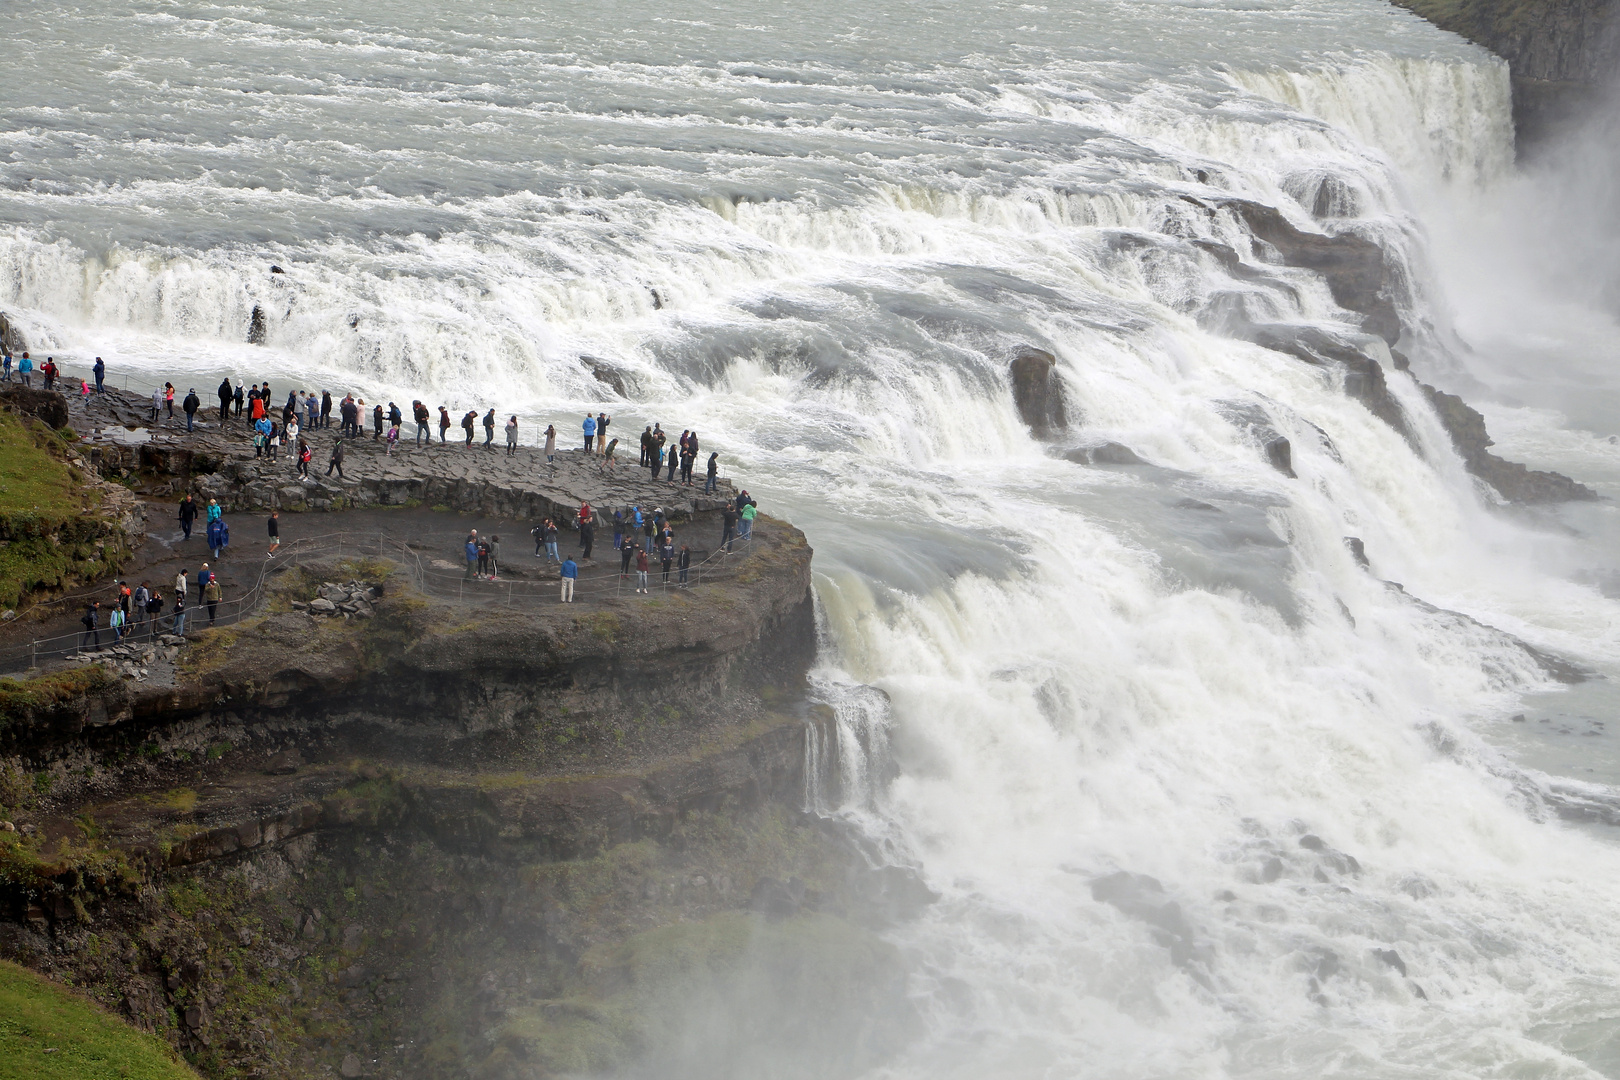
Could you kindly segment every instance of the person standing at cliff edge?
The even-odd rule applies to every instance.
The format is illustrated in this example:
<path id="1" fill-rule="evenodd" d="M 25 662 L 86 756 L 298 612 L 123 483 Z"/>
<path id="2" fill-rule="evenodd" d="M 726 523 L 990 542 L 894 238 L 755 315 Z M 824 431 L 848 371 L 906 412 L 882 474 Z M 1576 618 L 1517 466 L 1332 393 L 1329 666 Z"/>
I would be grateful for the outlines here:
<path id="1" fill-rule="evenodd" d="M 279 512 L 273 511 L 268 520 L 269 549 L 266 557 L 274 558 L 280 546 L 279 523 Z"/>
<path id="2" fill-rule="evenodd" d="M 555 465 L 556 441 L 556 431 L 554 425 L 548 424 L 545 433 L 544 451 L 548 465 L 549 464 Z"/>
<path id="3" fill-rule="evenodd" d="M 200 407 L 200 401 L 194 389 L 190 388 L 182 404 L 183 410 L 185 414 L 188 432 L 193 431 L 196 414 Z"/>
<path id="4" fill-rule="evenodd" d="M 561 602 L 568 603 L 573 602 L 575 585 L 578 574 L 578 567 L 571 556 L 563 561 L 561 569 Z"/>
<path id="5" fill-rule="evenodd" d="M 584 417 L 583 426 L 584 450 L 586 454 L 592 453 L 597 424 L 596 419 L 588 414 Z"/>
<path id="6" fill-rule="evenodd" d="M 95 390 L 97 394 L 104 393 L 104 382 L 106 369 L 106 365 L 101 357 L 97 356 L 93 367 L 93 372 L 95 383 Z"/>
<path id="7" fill-rule="evenodd" d="M 228 420 L 233 396 L 233 392 L 229 378 L 227 376 L 217 389 L 217 397 L 219 401 L 220 417 L 221 426 Z"/>

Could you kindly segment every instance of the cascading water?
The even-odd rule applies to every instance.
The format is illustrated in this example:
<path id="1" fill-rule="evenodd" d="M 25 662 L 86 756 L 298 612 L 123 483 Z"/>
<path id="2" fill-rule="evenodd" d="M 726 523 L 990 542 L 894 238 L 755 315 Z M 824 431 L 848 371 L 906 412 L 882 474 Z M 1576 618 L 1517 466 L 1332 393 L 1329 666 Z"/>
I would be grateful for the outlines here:
<path id="1" fill-rule="evenodd" d="M 604 368 L 630 391 L 618 418 L 696 427 L 763 502 L 810 534 L 825 635 L 813 804 L 853 821 L 940 897 L 892 938 L 906 949 L 924 1029 L 882 1075 L 896 1077 L 1439 1075 L 1573 1077 L 1620 1073 L 1619 857 L 1613 836 L 1560 824 L 1558 805 L 1606 805 L 1620 770 L 1600 725 L 1573 756 L 1519 734 L 1569 701 L 1525 642 L 1607 676 L 1620 673 L 1620 603 L 1602 589 L 1605 554 L 1581 539 L 1609 522 L 1608 506 L 1563 512 L 1564 531 L 1498 511 L 1460 461 L 1420 389 L 1324 279 L 1254 237 L 1256 206 L 1301 233 L 1358 236 L 1380 244 L 1402 352 L 1424 377 L 1480 378 L 1478 297 L 1451 286 L 1490 271 L 1490 252 L 1458 257 L 1464 221 L 1514 180 L 1505 70 L 1484 54 L 1372 0 L 1263 5 L 833 5 L 768 13 L 717 2 L 678 17 L 651 5 L 471 16 L 405 0 L 379 9 L 330 1 L 206 7 L 143 3 L 70 17 L 43 3 L 0 12 L 14 60 L 0 135 L 0 304 L 28 339 L 75 361 L 100 353 L 120 375 L 203 383 L 222 371 L 396 396 L 506 402 L 542 422 L 602 404 Z M 1034 440 L 1015 409 L 1006 365 L 1026 345 L 1055 355 L 1068 426 L 1054 444 Z M 1542 410 L 1537 433 L 1565 433 L 1560 466 L 1613 495 L 1601 414 L 1566 423 Z M 1302 359 L 1299 341 L 1380 363 L 1388 400 L 1345 364 Z M 1289 477 L 1266 454 L 1277 435 L 1290 441 Z M 257 307 L 266 345 L 245 341 Z"/>

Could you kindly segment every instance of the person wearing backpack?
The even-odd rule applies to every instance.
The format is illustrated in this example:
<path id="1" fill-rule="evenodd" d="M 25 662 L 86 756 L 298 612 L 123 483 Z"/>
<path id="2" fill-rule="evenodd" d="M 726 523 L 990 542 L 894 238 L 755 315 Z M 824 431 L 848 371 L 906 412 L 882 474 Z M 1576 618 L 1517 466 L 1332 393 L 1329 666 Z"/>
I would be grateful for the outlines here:
<path id="1" fill-rule="evenodd" d="M 439 428 L 441 440 L 441 444 L 447 443 L 447 431 L 453 424 L 448 412 L 447 407 L 441 405 L 439 408 Z"/>
<path id="2" fill-rule="evenodd" d="M 463 417 L 460 424 L 466 435 L 465 447 L 471 448 L 475 437 L 476 425 L 478 417 L 476 410 L 469 410 Z"/>
<path id="3" fill-rule="evenodd" d="M 344 443 L 341 437 L 334 445 L 330 455 L 327 476 L 331 476 L 335 468 L 339 479 L 345 479 L 342 466 L 344 457 Z"/>
<path id="4" fill-rule="evenodd" d="M 148 616 L 148 603 L 151 597 L 150 587 L 148 581 L 142 581 L 132 595 L 132 617 L 135 623 L 135 633 L 139 633 L 144 626 Z"/>
<path id="5" fill-rule="evenodd" d="M 86 609 L 80 621 L 85 628 L 80 641 L 80 649 L 93 648 L 99 648 L 99 624 L 100 606 L 99 602 L 92 602 Z"/>

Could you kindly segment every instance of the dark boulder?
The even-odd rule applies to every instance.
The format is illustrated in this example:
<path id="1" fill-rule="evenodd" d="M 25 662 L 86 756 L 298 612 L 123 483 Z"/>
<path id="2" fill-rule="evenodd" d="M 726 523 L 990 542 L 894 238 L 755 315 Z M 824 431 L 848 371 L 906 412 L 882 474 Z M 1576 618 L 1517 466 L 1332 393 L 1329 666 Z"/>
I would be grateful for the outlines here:
<path id="1" fill-rule="evenodd" d="M 247 335 L 247 340 L 249 344 L 261 345 L 265 344 L 267 335 L 266 316 L 261 306 L 255 305 L 252 310 Z"/>
<path id="2" fill-rule="evenodd" d="M 8 318 L 4 313 L 0 313 L 0 344 L 13 353 L 18 354 L 29 350 L 29 345 L 21 332 Z"/>
<path id="3" fill-rule="evenodd" d="M 1415 446 L 1416 441 L 1403 410 L 1389 390 L 1384 370 L 1379 361 L 1354 345 L 1318 327 L 1304 324 L 1258 323 L 1233 328 L 1235 335 L 1277 352 L 1283 353 L 1317 366 L 1341 365 L 1345 371 L 1345 393 L 1361 402 Z"/>
<path id="4" fill-rule="evenodd" d="M 17 384 L 9 384 L 0 390 L 0 403 L 16 412 L 35 417 L 55 429 L 61 429 L 67 426 L 69 419 L 68 406 L 62 394 L 37 388 L 27 388 Z"/>
<path id="5" fill-rule="evenodd" d="M 1372 949 L 1372 955 L 1383 963 L 1397 971 L 1404 978 L 1408 972 L 1406 964 L 1397 951 L 1393 949 Z"/>
<path id="6" fill-rule="evenodd" d="M 1048 352 L 1026 346 L 1019 349 L 1011 362 L 1010 371 L 1014 401 L 1020 416 L 1036 437 L 1043 438 L 1050 437 L 1063 429 L 1067 422 L 1063 386 L 1056 372 L 1056 358 Z"/>
<path id="7" fill-rule="evenodd" d="M 581 361 L 585 365 L 597 382 L 611 389 L 621 398 L 630 398 L 630 386 L 624 371 L 593 356 L 581 356 Z"/>

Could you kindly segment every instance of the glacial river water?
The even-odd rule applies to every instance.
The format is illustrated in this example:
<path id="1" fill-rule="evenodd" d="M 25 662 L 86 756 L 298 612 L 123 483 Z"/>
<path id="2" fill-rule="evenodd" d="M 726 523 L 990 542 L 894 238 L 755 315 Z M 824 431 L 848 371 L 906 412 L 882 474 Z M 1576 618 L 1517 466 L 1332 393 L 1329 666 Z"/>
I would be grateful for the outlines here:
<path id="1" fill-rule="evenodd" d="M 1620 380 L 1599 220 L 1582 213 L 1582 181 L 1515 168 L 1505 67 L 1485 53 L 1377 0 L 828 0 L 806 5 L 295 0 L 238 3 L 16 0 L 0 7 L 0 304 L 42 353 L 109 360 L 114 382 L 195 384 L 206 401 L 220 374 L 519 412 L 528 430 L 606 406 L 621 429 L 695 427 L 762 502 L 810 535 L 825 644 L 815 686 L 841 717 L 842 779 L 820 795 L 941 894 L 920 918 L 888 934 L 907 956 L 922 1028 L 880 1075 L 895 1080 L 1201 1077 L 1583 1077 L 1620 1075 L 1620 832 L 1559 817 L 1560 806 L 1611 806 L 1620 788 L 1620 584 L 1613 503 L 1509 512 L 1469 478 L 1421 393 L 1310 272 L 1244 273 L 1211 253 L 1216 242 L 1263 263 L 1240 217 L 1204 209 L 1233 195 L 1274 206 L 1304 230 L 1351 230 L 1382 242 L 1401 271 L 1412 370 L 1480 406 L 1503 453 L 1620 496 Z M 1413 431 L 1408 440 L 1343 391 L 1343 375 L 1228 336 L 1212 313 L 1236 303 L 1272 322 L 1315 325 L 1380 357 Z M 1023 344 L 1057 356 L 1072 429 L 1056 446 L 1034 440 L 1015 413 L 1006 364 Z M 1155 877 L 1182 914 L 1175 935 L 1094 894 L 1092 881 L 1118 871 Z M 1057 452 L 1110 441 L 1130 446 L 1144 465 L 1079 465 Z M 1515 638 L 1595 673 L 1573 690 L 1551 680 Z M 1294 479 L 1269 466 L 1252 422 L 1255 417 L 1292 440 Z M 605 397 L 591 364 L 614 368 L 633 400 Z M 264 313 L 265 344 L 245 343 L 253 308 Z M 1363 539 L 1371 571 L 1358 567 L 1343 537 Z"/>

